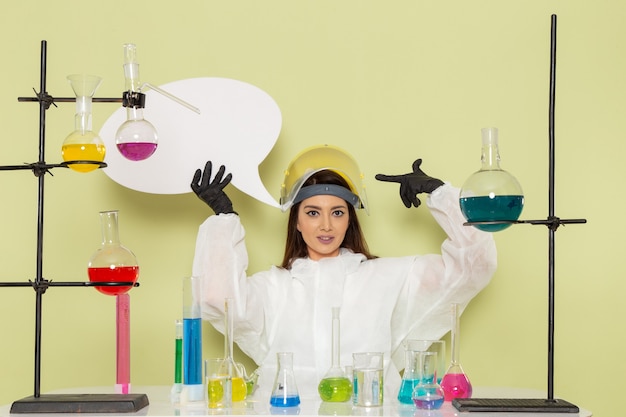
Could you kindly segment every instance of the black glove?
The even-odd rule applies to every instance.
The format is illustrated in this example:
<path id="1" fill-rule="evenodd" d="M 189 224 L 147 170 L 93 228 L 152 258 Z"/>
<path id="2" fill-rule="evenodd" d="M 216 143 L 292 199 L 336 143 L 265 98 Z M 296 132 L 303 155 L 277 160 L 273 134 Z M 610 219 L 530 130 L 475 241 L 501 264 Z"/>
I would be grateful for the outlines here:
<path id="1" fill-rule="evenodd" d="M 417 194 L 422 193 L 431 193 L 444 183 L 440 180 L 427 175 L 419 168 L 423 160 L 417 159 L 412 166 L 413 172 L 401 175 L 390 175 L 378 174 L 374 177 L 379 181 L 392 182 L 396 182 L 400 184 L 400 195 L 405 207 L 410 208 L 411 204 L 417 208 L 422 202 L 417 198 Z"/>
<path id="2" fill-rule="evenodd" d="M 225 186 L 229 184 L 232 178 L 231 172 L 224 177 L 225 167 L 221 165 L 212 182 L 210 181 L 212 168 L 212 161 L 207 161 L 203 174 L 200 169 L 196 170 L 191 184 L 191 188 L 195 194 L 211 208 L 216 214 L 227 213 L 236 213 L 233 209 L 232 202 L 223 190 Z"/>

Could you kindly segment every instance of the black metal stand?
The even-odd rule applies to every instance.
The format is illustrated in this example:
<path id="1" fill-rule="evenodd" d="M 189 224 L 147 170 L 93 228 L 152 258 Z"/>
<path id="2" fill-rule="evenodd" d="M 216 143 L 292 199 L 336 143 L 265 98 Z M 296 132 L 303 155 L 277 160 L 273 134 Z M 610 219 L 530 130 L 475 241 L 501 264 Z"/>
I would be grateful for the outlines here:
<path id="1" fill-rule="evenodd" d="M 554 399 L 554 334 L 555 300 L 555 233 L 560 225 L 586 223 L 586 219 L 561 219 L 555 216 L 555 142 L 554 125 L 556 78 L 556 29 L 557 17 L 553 14 L 551 18 L 550 81 L 549 126 L 549 184 L 548 188 L 549 198 L 548 217 L 544 220 L 524 220 L 509 222 L 475 222 L 466 224 L 505 223 L 543 225 L 548 227 L 549 246 L 548 253 L 548 343 L 547 399 L 456 399 L 453 403 L 456 408 L 461 411 L 501 411 L 524 412 L 563 412 L 574 413 L 579 411 L 578 407 L 564 400 Z"/>
<path id="2" fill-rule="evenodd" d="M 75 98 L 54 98 L 47 93 L 46 81 L 47 43 L 44 39 L 41 43 L 40 89 L 35 98 L 17 98 L 21 101 L 39 102 L 39 147 L 38 162 L 21 165 L 0 166 L 0 170 L 31 170 L 38 179 L 38 211 L 37 230 L 36 275 L 34 281 L 22 282 L 0 282 L 0 287 L 32 287 L 35 292 L 35 332 L 34 395 L 17 401 L 12 404 L 11 413 L 30 413 L 127 412 L 135 412 L 149 404 L 146 394 L 122 394 L 48 395 L 42 396 L 40 392 L 41 370 L 42 308 L 43 295 L 49 287 L 104 286 L 138 286 L 138 283 L 126 282 L 60 282 L 48 280 L 43 277 L 43 236 L 44 214 L 44 192 L 45 174 L 54 168 L 67 168 L 73 164 L 97 164 L 101 167 L 106 167 L 106 164 L 93 161 L 74 161 L 48 165 L 45 161 L 45 143 L 46 111 L 56 102 L 75 102 Z M 98 102 L 122 102 L 122 98 L 103 98 L 92 100 Z"/>

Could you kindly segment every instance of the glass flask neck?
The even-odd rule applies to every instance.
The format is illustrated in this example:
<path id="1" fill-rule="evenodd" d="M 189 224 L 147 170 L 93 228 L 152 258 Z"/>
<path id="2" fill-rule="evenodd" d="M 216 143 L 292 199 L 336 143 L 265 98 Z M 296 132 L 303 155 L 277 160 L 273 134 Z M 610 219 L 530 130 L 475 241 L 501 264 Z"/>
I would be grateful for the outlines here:
<path id="1" fill-rule="evenodd" d="M 87 132 L 92 131 L 92 125 L 91 104 L 92 100 L 91 97 L 86 97 L 82 96 L 76 98 L 76 108 L 77 106 L 75 117 L 75 130 L 80 132 L 83 136 Z"/>
<path id="2" fill-rule="evenodd" d="M 291 352 L 278 352 L 277 355 L 278 368 L 279 372 L 291 372 L 293 368 L 293 353 Z"/>
<path id="3" fill-rule="evenodd" d="M 126 89 L 132 91 L 139 91 L 141 86 L 139 83 L 139 65 L 137 62 L 137 47 L 133 43 L 128 43 L 124 45 L 124 76 L 126 79 Z"/>
<path id="4" fill-rule="evenodd" d="M 435 384 L 437 376 L 436 374 L 437 366 L 437 353 L 425 351 L 426 352 L 417 352 L 418 358 L 418 364 L 417 368 L 418 372 L 418 379 L 424 383 L 429 384 Z"/>
<path id="5" fill-rule="evenodd" d="M 331 361 L 331 367 L 340 369 L 340 328 L 339 307 L 332 307 L 332 324 L 331 347 L 331 354 L 332 356 Z"/>
<path id="6" fill-rule="evenodd" d="M 482 146 L 481 159 L 482 165 L 481 170 L 500 170 L 500 158 L 498 146 L 498 128 L 484 128 L 481 130 L 482 136 Z"/>
<path id="7" fill-rule="evenodd" d="M 451 359 L 452 365 L 459 365 L 460 353 L 460 309 L 458 304 L 452 304 L 452 317 L 451 340 Z"/>
<path id="8" fill-rule="evenodd" d="M 418 370 L 418 365 L 419 365 L 417 356 L 421 351 L 413 350 L 409 345 L 405 345 L 405 368 L 403 374 L 403 378 L 411 380 L 414 379 L 419 379 Z"/>
<path id="9" fill-rule="evenodd" d="M 120 243 L 119 237 L 118 220 L 118 210 L 108 211 L 100 212 L 102 235 L 102 245 L 119 245 Z"/>
<path id="10" fill-rule="evenodd" d="M 77 74 L 67 76 L 76 97 L 75 130 L 80 131 L 83 135 L 88 131 L 92 130 L 91 118 L 92 108 L 92 98 L 96 91 L 102 80 L 100 77 L 91 75 Z"/>
<path id="11" fill-rule="evenodd" d="M 126 108 L 127 118 L 128 121 L 142 121 L 144 120 L 143 109 L 144 108 L 138 107 L 130 106 Z"/>
<path id="12" fill-rule="evenodd" d="M 137 62 L 136 57 L 137 53 L 135 44 L 124 44 L 124 72 L 126 84 L 125 85 L 127 90 L 135 92 L 139 92 L 141 87 L 140 83 L 139 74 L 139 65 Z"/>
<path id="13" fill-rule="evenodd" d="M 233 333 L 233 298 L 225 298 L 225 328 L 224 332 L 225 344 L 225 358 L 232 361 L 233 357 L 233 341 L 232 337 Z"/>

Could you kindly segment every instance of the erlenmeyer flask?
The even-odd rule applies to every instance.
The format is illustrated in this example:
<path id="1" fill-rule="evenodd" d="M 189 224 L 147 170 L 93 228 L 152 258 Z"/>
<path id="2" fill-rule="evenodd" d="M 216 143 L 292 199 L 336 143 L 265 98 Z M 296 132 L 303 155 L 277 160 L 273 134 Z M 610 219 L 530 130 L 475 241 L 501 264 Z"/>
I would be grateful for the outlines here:
<path id="1" fill-rule="evenodd" d="M 442 379 L 441 384 L 446 401 L 451 401 L 455 398 L 470 398 L 472 395 L 472 386 L 469 379 L 463 370 L 459 361 L 460 353 L 460 310 L 458 304 L 452 304 L 452 318 L 451 341 L 452 346 L 451 355 L 451 363 Z"/>
<path id="2" fill-rule="evenodd" d="M 421 350 L 414 350 L 414 347 L 405 342 L 404 346 L 405 350 L 405 367 L 402 376 L 402 380 L 397 399 L 400 402 L 404 404 L 413 404 L 412 394 L 415 387 L 419 381 L 419 368 L 418 370 L 419 363 L 418 361 L 419 357 L 415 354 L 418 352 L 427 350 L 425 348 Z"/>
<path id="3" fill-rule="evenodd" d="M 332 307 L 332 316 L 331 361 L 331 366 L 318 385 L 318 391 L 322 400 L 328 402 L 344 402 L 350 400 L 352 396 L 352 386 L 351 379 L 347 377 L 340 365 L 340 320 L 339 315 L 340 311 L 340 307 Z"/>
<path id="4" fill-rule="evenodd" d="M 469 222 L 477 222 L 516 221 L 521 214 L 524 203 L 524 198 L 521 186 L 514 176 L 500 168 L 500 158 L 498 146 L 498 128 L 482 128 L 482 140 L 481 169 L 470 176 L 463 185 L 460 194 L 460 205 L 462 213 Z M 508 228 L 512 223 L 495 223 L 493 224 L 475 224 L 474 226 L 482 231 L 495 232 Z"/>
<path id="5" fill-rule="evenodd" d="M 79 162 L 67 165 L 73 170 L 84 173 L 97 169 L 100 165 L 81 162 L 88 161 L 100 162 L 104 161 L 106 150 L 104 143 L 98 135 L 92 131 L 92 115 L 91 111 L 92 105 L 92 98 L 102 79 L 99 77 L 91 75 L 69 75 L 67 78 L 76 96 L 75 130 L 71 134 L 67 136 L 62 145 L 62 157 L 65 162 L 79 161 Z"/>
<path id="6" fill-rule="evenodd" d="M 273 407 L 294 407 L 300 405 L 300 398 L 293 370 L 293 352 L 277 352 L 277 363 L 278 367 L 274 383 L 270 400 L 270 405 Z"/>
<path id="7" fill-rule="evenodd" d="M 412 393 L 412 401 L 418 409 L 427 410 L 439 409 L 442 405 L 444 401 L 444 392 L 440 385 L 437 383 L 436 372 L 438 361 L 438 356 L 436 352 L 422 351 L 413 351 L 412 355 L 415 366 L 417 383 Z"/>
<path id="8" fill-rule="evenodd" d="M 224 384 L 224 402 L 228 402 L 229 396 L 232 402 L 236 402 L 245 400 L 247 395 L 247 386 L 240 365 L 235 363 L 233 357 L 233 343 L 234 307 L 232 298 L 225 298 L 225 328 L 224 332 L 225 344 L 225 356 L 222 362 L 220 374 L 230 376 Z"/>
<path id="9" fill-rule="evenodd" d="M 118 210 L 100 212 L 100 216 L 102 233 L 102 245 L 91 257 L 88 264 L 88 275 L 91 282 L 122 282 L 135 283 L 139 276 L 139 267 L 135 255 L 120 243 L 118 225 Z M 132 287 L 131 285 L 123 286 L 104 285 L 94 287 L 103 294 L 114 295 L 128 292 Z"/>
<path id="10" fill-rule="evenodd" d="M 144 160 L 151 156 L 156 150 L 158 145 L 156 130 L 152 124 L 144 119 L 143 112 L 145 105 L 145 94 L 141 93 L 141 85 L 139 77 L 139 65 L 136 60 L 136 46 L 133 44 L 124 44 L 124 70 L 127 90 L 123 95 L 123 105 L 126 109 L 127 115 L 127 119 L 118 129 L 116 133 L 116 145 L 120 153 L 126 158 L 132 161 L 139 161 Z"/>

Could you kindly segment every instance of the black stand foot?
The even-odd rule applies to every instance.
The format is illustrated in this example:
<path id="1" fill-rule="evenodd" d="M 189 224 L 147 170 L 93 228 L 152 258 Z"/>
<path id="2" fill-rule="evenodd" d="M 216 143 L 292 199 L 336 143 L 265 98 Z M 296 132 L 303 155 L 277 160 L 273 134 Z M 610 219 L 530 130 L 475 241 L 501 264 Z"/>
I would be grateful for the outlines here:
<path id="1" fill-rule="evenodd" d="M 578 413 L 580 408 L 564 400 L 556 399 L 542 399 L 538 398 L 526 399 L 470 398 L 464 399 L 453 399 L 452 404 L 458 410 L 464 412 L 514 412 L 537 413 Z"/>
<path id="2" fill-rule="evenodd" d="M 145 407 L 149 404 L 148 398 L 146 394 L 53 394 L 51 395 L 42 395 L 38 397 L 30 396 L 14 402 L 11 407 L 10 413 L 15 414 L 60 413 L 131 413 L 136 412 Z"/>

